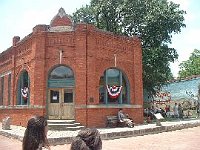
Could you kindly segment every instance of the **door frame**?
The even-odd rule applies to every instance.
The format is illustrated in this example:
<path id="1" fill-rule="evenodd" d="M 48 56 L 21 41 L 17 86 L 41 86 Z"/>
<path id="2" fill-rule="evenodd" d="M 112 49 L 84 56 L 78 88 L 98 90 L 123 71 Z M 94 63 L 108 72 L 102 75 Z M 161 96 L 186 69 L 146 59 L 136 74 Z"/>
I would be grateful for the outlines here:
<path id="1" fill-rule="evenodd" d="M 74 101 L 75 92 L 74 87 L 63 87 L 65 88 L 61 87 L 63 88 L 48 88 L 47 93 L 47 110 L 48 118 L 51 119 L 73 119 L 75 118 L 75 114 Z M 64 103 L 64 96 L 65 90 L 72 90 L 73 95 L 71 96 L 73 96 L 72 103 Z M 59 103 L 54 103 L 51 103 L 51 93 L 50 91 L 52 90 L 59 91 Z M 57 118 L 56 115 L 51 115 L 50 113 L 51 109 L 53 109 L 53 107 L 52 108 L 50 108 L 52 104 L 52 107 L 55 104 L 55 105 L 58 104 L 54 108 L 57 109 L 59 109 Z M 66 107 L 68 107 L 70 111 L 71 110 L 67 116 L 64 110 L 68 108 Z M 55 113 L 56 110 L 53 112 Z"/>

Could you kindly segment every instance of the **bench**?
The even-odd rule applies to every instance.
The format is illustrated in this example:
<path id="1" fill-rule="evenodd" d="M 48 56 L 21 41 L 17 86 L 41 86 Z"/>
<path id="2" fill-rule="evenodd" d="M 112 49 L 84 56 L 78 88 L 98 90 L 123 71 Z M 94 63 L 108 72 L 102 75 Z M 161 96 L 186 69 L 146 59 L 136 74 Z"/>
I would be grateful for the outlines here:
<path id="1" fill-rule="evenodd" d="M 106 120 L 107 118 L 106 123 L 106 127 L 117 127 L 118 119 L 118 117 L 116 116 L 106 116 Z"/>
<path id="2" fill-rule="evenodd" d="M 107 121 L 106 122 L 106 127 L 111 127 L 109 128 L 118 127 L 125 127 L 126 126 L 125 122 L 121 122 L 119 121 L 117 116 L 106 116 Z"/>

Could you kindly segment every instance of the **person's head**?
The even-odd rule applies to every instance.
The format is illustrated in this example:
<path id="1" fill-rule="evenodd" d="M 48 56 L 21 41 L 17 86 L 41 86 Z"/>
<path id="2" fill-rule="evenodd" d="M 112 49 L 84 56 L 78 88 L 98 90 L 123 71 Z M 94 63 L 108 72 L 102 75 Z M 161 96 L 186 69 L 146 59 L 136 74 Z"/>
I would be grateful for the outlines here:
<path id="1" fill-rule="evenodd" d="M 101 150 L 102 148 L 102 142 L 99 131 L 97 129 L 93 128 L 94 129 L 88 128 L 81 130 L 78 134 L 73 141 L 71 145 L 71 150 Z"/>
<path id="2" fill-rule="evenodd" d="M 47 144 L 47 130 L 48 132 L 47 122 L 46 118 L 42 116 L 34 116 L 28 120 L 27 127 L 25 131 L 24 137 L 23 140 L 23 150 L 34 150 L 38 149 L 39 145 L 41 145 L 43 146 Z"/>
<path id="3" fill-rule="evenodd" d="M 121 108 L 118 110 L 121 112 L 123 112 L 123 109 Z"/>

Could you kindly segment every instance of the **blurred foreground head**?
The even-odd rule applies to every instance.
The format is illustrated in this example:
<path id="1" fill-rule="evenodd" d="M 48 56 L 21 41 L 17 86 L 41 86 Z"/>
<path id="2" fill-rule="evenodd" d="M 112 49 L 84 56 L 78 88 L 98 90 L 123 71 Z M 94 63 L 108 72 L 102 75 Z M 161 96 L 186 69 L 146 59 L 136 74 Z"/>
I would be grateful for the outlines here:
<path id="1" fill-rule="evenodd" d="M 101 150 L 102 148 L 102 142 L 99 131 L 98 130 L 93 128 L 94 129 L 87 128 L 82 130 L 78 133 L 78 134 L 73 141 L 71 145 L 71 150 Z"/>
<path id="2" fill-rule="evenodd" d="M 48 144 L 47 139 L 47 130 L 48 132 L 47 125 L 47 121 L 45 117 L 41 116 L 32 116 L 34 117 L 30 118 L 27 124 L 27 127 L 24 134 L 23 143 L 23 150 L 36 150 L 41 148 L 39 147 L 42 147 Z"/>

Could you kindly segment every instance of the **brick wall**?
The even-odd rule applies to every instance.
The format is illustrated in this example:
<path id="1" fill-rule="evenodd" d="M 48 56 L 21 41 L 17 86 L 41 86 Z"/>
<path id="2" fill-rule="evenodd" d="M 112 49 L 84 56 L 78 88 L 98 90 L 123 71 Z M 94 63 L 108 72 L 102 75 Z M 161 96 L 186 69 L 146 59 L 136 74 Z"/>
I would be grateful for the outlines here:
<path id="1" fill-rule="evenodd" d="M 140 40 L 137 38 L 132 38 L 115 35 L 109 32 L 105 32 L 95 28 L 94 26 L 85 24 L 76 24 L 74 31 L 64 32 L 48 32 L 45 25 L 34 27 L 34 32 L 15 44 L 9 49 L 0 55 L 0 75 L 10 71 L 12 75 L 11 102 L 12 106 L 16 105 L 17 83 L 21 72 L 25 69 L 28 73 L 30 80 L 30 101 L 31 105 L 44 107 L 44 109 L 39 109 L 25 108 L 21 109 L 0 108 L 0 118 L 4 118 L 7 114 L 14 118 L 13 120 L 13 124 L 22 125 L 26 124 L 27 119 L 33 114 L 46 114 L 48 108 L 46 102 L 47 98 L 47 88 L 48 75 L 52 69 L 60 64 L 59 50 L 63 52 L 63 56 L 61 64 L 70 67 L 73 70 L 75 78 L 75 118 L 77 122 L 80 122 L 84 125 L 100 127 L 105 125 L 105 119 L 106 115 L 116 114 L 119 108 L 123 107 L 136 123 L 143 123 L 143 98 L 142 75 L 142 54 Z M 113 67 L 121 70 L 128 78 L 130 86 L 130 95 L 131 105 L 127 107 L 126 105 L 122 106 L 108 108 L 104 107 L 100 108 L 96 107 L 87 109 L 78 106 L 94 105 L 94 106 L 99 104 L 99 81 L 105 70 Z M 7 106 L 7 88 L 8 76 L 5 75 L 4 105 Z M 116 55 L 116 64 L 115 61 L 114 55 Z"/>
<path id="2" fill-rule="evenodd" d="M 90 127 L 106 127 L 106 116 L 110 116 L 114 115 L 116 116 L 118 112 L 119 108 L 90 108 L 86 109 L 76 109 L 76 119 L 79 120 L 80 123 L 86 125 Z M 139 124 L 143 123 L 143 117 L 140 116 L 143 116 L 143 109 L 141 108 L 123 108 L 124 112 L 128 114 L 130 118 L 132 118 L 135 123 Z M 86 119 L 83 119 L 84 118 Z"/>
<path id="3" fill-rule="evenodd" d="M 18 125 L 26 127 L 27 123 L 28 120 L 34 115 L 45 115 L 45 110 L 41 108 L 27 108 L 23 107 L 19 108 L 13 107 L 14 108 L 10 107 L 7 107 L 9 108 L 0 109 L 0 119 L 2 122 L 2 119 L 9 116 L 10 118 L 11 116 L 11 124 Z"/>

